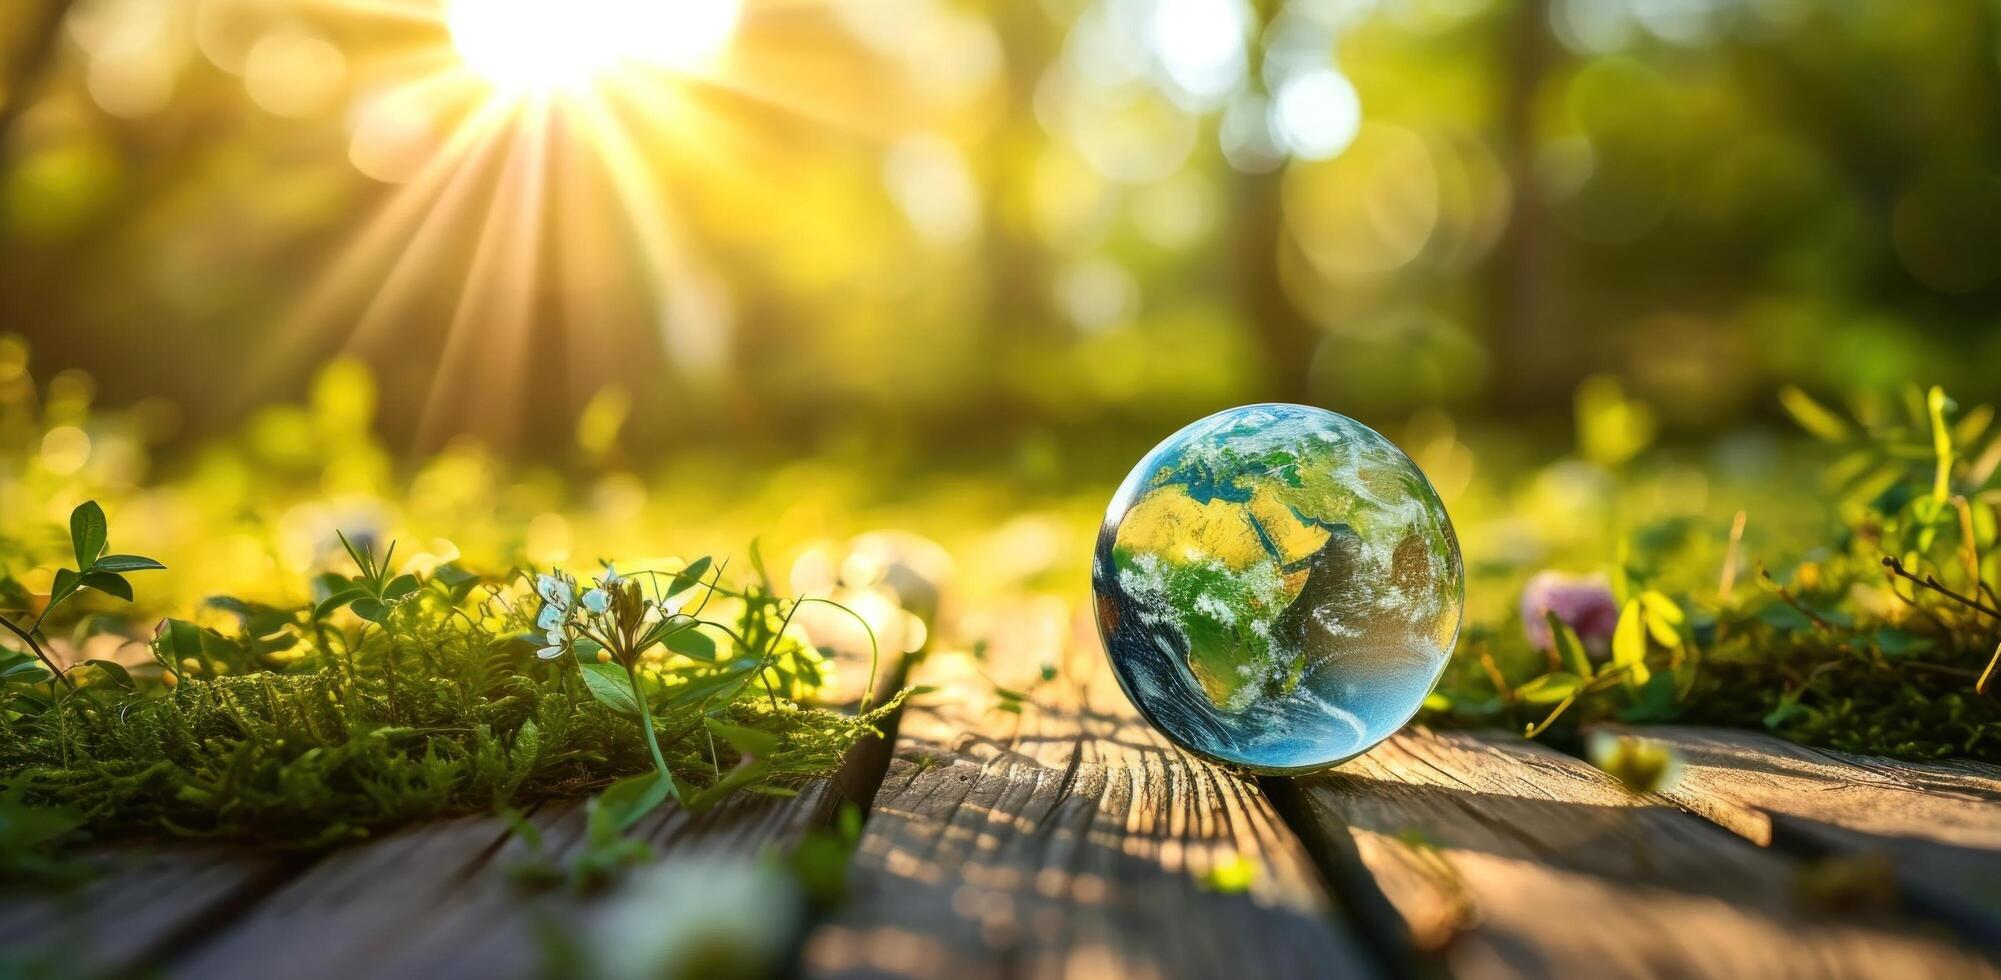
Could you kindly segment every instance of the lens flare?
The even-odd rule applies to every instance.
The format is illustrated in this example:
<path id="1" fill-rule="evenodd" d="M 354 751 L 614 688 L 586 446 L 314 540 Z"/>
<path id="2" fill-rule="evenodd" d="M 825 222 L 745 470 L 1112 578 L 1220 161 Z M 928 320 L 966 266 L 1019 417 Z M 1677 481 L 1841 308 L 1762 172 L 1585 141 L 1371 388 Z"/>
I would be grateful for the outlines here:
<path id="1" fill-rule="evenodd" d="M 687 70 L 701 67 L 716 58 L 727 46 L 737 25 L 741 5 L 733 0 L 578 0 L 558 5 L 542 0 L 451 0 L 444 15 L 454 46 L 469 68 L 502 90 L 527 93 L 586 88 L 608 73 L 627 66 Z"/>

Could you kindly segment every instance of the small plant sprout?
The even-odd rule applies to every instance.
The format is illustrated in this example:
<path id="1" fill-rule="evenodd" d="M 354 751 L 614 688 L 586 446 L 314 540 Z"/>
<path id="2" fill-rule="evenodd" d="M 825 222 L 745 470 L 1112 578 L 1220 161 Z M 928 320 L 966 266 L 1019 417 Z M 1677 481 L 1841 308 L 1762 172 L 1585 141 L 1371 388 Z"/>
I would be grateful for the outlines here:
<path id="1" fill-rule="evenodd" d="M 343 607 L 350 608 L 356 615 L 367 622 L 386 627 L 392 609 L 415 594 L 422 585 L 414 574 L 391 575 L 390 566 L 396 548 L 393 541 L 382 558 L 377 559 L 366 540 L 359 546 L 348 539 L 344 533 L 336 532 L 339 539 L 360 573 L 319 603 L 315 610 L 321 617 Z"/>
<path id="2" fill-rule="evenodd" d="M 648 597 L 639 579 L 622 576 L 611 566 L 579 597 L 575 579 L 559 570 L 537 576 L 534 589 L 543 602 L 534 621 L 541 643 L 535 654 L 542 660 L 556 660 L 566 652 L 577 653 L 579 670 L 588 690 L 601 704 L 637 722 L 656 771 L 616 782 L 598 799 L 597 808 L 616 830 L 622 830 L 667 799 L 685 799 L 662 753 L 652 719 L 650 700 L 638 669 L 645 652 L 698 625 L 702 621 L 681 611 L 696 586 L 704 590 L 703 606 L 718 590 L 720 568 L 714 581 L 701 580 L 710 563 L 706 558 L 688 566 L 669 586 L 670 594 Z M 705 802 L 718 794 L 704 793 Z"/>
<path id="3" fill-rule="evenodd" d="M 25 655 L 0 656 L 0 683 L 59 681 L 74 692 L 76 682 L 49 656 L 41 634 L 43 624 L 58 607 L 88 588 L 131 602 L 134 592 L 124 573 L 165 568 L 161 563 L 151 558 L 128 554 L 106 554 L 109 528 L 103 509 L 92 499 L 76 507 L 70 515 L 70 536 L 77 568 L 60 568 L 55 574 L 48 599 L 34 619 L 24 626 L 0 616 L 0 625 L 22 641 L 47 671 L 36 668 Z M 110 661 L 91 660 L 84 662 L 130 684 L 123 667 Z"/>

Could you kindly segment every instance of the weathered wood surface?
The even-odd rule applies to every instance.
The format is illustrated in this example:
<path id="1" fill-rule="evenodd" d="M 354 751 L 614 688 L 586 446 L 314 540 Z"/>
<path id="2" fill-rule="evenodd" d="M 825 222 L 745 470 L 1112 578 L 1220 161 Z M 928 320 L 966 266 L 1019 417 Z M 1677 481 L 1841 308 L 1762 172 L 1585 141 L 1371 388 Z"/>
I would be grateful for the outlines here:
<path id="1" fill-rule="evenodd" d="M 55 975 L 113 973 L 166 957 L 247 907 L 307 863 L 304 856 L 245 851 L 234 846 L 194 845 L 116 845 L 94 853 L 95 876 L 74 888 L 58 890 L 22 886 L 0 889 L 0 957 L 16 968 L 31 960 L 45 960 Z"/>
<path id="2" fill-rule="evenodd" d="M 1674 746 L 1684 763 L 1682 778 L 1662 795 L 1762 845 L 1775 843 L 1808 852 L 1878 859 L 1888 865 L 1908 902 L 1990 946 L 2001 947 L 2001 768 L 1968 761 L 1918 763 L 1868 757 L 1798 745 L 1763 733 L 1675 727 L 1649 727 L 1630 731 Z"/>
<path id="3" fill-rule="evenodd" d="M 851 872 L 848 902 L 807 938 L 803 966 L 808 975 L 890 975 L 962 978 L 998 976 L 1347 976 L 1379 973 L 1356 938 L 1341 928 L 1308 857 L 1255 784 L 1174 749 L 1137 717 L 1111 678 L 1096 643 L 1065 644 L 1069 624 L 1061 608 L 1032 607 L 995 621 L 998 635 L 982 661 L 963 653 L 935 654 L 918 668 L 911 681 L 941 689 L 904 711 L 889 771 L 876 798 Z M 1256 869 L 1244 890 L 1223 888 L 1212 872 L 1244 866 Z M 1027 694 L 1017 714 L 995 685 Z M 1054 680 L 1039 681 L 1045 662 L 1055 668 Z"/>
<path id="4" fill-rule="evenodd" d="M 340 850 L 278 889 L 185 956 L 170 961 L 169 975 L 209 980 L 232 978 L 453 978 L 535 977 L 546 973 L 554 951 L 542 943 L 551 925 L 573 926 L 625 898 L 620 889 L 586 899 L 563 889 L 529 891 L 516 882 L 508 869 L 530 856 L 527 845 L 495 817 L 480 817 L 414 826 L 370 845 Z M 765 847 L 795 840 L 828 818 L 841 795 L 832 781 L 822 780 L 792 799 L 742 796 L 697 816 L 670 805 L 646 817 L 630 834 L 649 843 L 662 862 L 698 848 L 752 856 Z M 543 857 L 560 863 L 575 856 L 584 845 L 585 809 L 581 800 L 545 805 L 529 817 L 542 835 Z"/>
<path id="5" fill-rule="evenodd" d="M 357 977 L 489 980 L 561 974 L 569 951 L 550 945 L 549 936 L 568 934 L 635 897 L 627 886 L 584 897 L 562 888 L 526 889 L 513 871 L 530 860 L 564 868 L 586 848 L 587 812 L 583 799 L 544 804 L 526 817 L 541 835 L 538 852 L 496 816 L 480 816 L 412 826 L 372 844 L 337 851 L 279 888 L 190 953 L 167 962 L 170 976 L 218 980 L 286 977 L 290 980 Z M 797 842 L 813 829 L 827 825 L 842 801 L 867 802 L 881 776 L 888 746 L 873 738 L 856 747 L 831 778 L 808 781 L 793 798 L 739 794 L 698 815 L 669 804 L 642 819 L 627 835 L 646 842 L 661 864 L 699 852 L 749 857 Z M 893 666 L 877 673 L 878 694 L 894 689 L 897 678 Z"/>
<path id="6" fill-rule="evenodd" d="M 1576 758 L 1509 736 L 1479 736 L 1412 729 L 1333 772 L 1297 780 L 1288 803 L 1351 905 L 1378 930 L 1399 932 L 1431 962 L 1462 978 L 1537 976 L 1642 977 L 1993 977 L 2001 974 L 1977 954 L 1902 919 L 1803 906 L 1798 896 L 1798 861 L 1761 849 L 1658 799 L 1636 797 Z"/>

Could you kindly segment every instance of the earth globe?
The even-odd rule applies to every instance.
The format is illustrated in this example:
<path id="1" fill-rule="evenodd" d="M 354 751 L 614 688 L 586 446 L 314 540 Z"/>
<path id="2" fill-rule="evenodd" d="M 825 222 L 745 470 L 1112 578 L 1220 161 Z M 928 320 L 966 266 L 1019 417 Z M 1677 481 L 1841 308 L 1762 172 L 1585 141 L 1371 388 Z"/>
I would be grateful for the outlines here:
<path id="1" fill-rule="evenodd" d="M 1160 443 L 1133 468 L 1113 497 L 1095 545 L 1093 583 L 1097 620 L 1114 672 L 1128 698 L 1150 723 L 1177 744 L 1210 760 L 1264 774 L 1293 774 L 1331 767 L 1363 753 L 1409 721 L 1440 678 L 1460 626 L 1465 579 L 1457 538 L 1438 495 L 1414 462 L 1381 434 L 1343 415 L 1303 405 L 1261 404 L 1226 410 L 1192 423 Z"/>

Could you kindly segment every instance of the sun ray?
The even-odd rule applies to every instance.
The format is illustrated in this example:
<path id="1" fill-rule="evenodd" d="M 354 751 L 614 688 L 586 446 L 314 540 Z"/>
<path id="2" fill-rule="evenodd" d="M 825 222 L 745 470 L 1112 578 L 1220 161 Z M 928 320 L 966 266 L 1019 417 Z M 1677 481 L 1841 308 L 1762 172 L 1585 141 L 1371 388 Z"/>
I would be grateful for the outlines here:
<path id="1" fill-rule="evenodd" d="M 761 3 L 742 11 L 737 0 L 662 5 L 652 0 L 429 0 L 314 0 L 317 10 L 437 26 L 440 44 L 401 31 L 394 46 L 357 63 L 375 102 L 357 108 L 355 166 L 382 180 L 403 181 L 340 251 L 285 324 L 278 356 L 263 359 L 265 374 L 277 375 L 336 342 L 346 351 L 374 359 L 390 358 L 409 343 L 441 346 L 439 365 L 415 424 L 418 441 L 428 446 L 459 430 L 505 439 L 517 430 L 532 402 L 570 397 L 633 370 L 617 331 L 641 315 L 651 327 L 643 336 L 676 371 L 693 380 L 721 370 L 730 354 L 733 305 L 720 277 L 691 244 L 688 216 L 676 201 L 676 185 L 698 183 L 708 193 L 765 193 L 757 175 L 786 160 L 775 127 L 800 125 L 866 142 L 888 137 L 904 125 L 870 96 L 894 68 L 828 52 L 850 48 L 827 18 L 800 16 L 809 3 Z M 373 105 L 414 115 L 392 125 L 442 131 L 390 146 L 423 146 L 428 157 L 363 157 L 361 144 Z M 449 309 L 442 335 L 408 333 L 435 309 Z M 538 351 L 553 363 L 532 368 L 553 373 L 537 385 L 527 375 Z M 641 273 L 624 289 L 609 270 L 631 264 Z M 739 36 L 740 21 L 753 15 L 763 43 Z M 449 276 L 459 280 L 455 297 L 428 290 Z"/>
<path id="2" fill-rule="evenodd" d="M 516 111 L 514 104 L 494 102 L 482 106 L 478 114 L 456 130 L 454 145 L 425 168 L 443 179 L 443 184 L 414 190 L 406 199 L 409 211 L 419 216 L 415 228 L 401 238 L 389 272 L 356 323 L 348 343 L 352 349 L 375 344 L 393 324 L 393 313 L 402 305 L 400 301 L 422 285 L 420 278 L 433 258 L 445 248 L 444 240 L 476 202 L 472 200 L 507 130 L 506 124 Z M 399 228 L 408 229 L 408 221 L 400 221 Z"/>
<path id="3" fill-rule="evenodd" d="M 474 416 L 477 429 L 509 439 L 518 432 L 524 398 L 535 393 L 524 375 L 534 316 L 548 156 L 549 109 L 546 102 L 524 103 L 499 176 L 499 188 L 482 227 L 447 335 L 438 377 L 426 396 L 417 426 L 418 445 L 435 446 L 451 399 L 468 390 L 480 390 L 484 397 L 456 402 Z"/>
<path id="4" fill-rule="evenodd" d="M 448 219 L 476 181 L 493 139 L 511 108 L 504 103 L 484 102 L 456 127 L 443 146 L 410 182 L 398 188 L 333 260 L 331 271 L 321 277 L 270 340 L 280 347 L 257 360 L 265 367 L 245 385 L 244 398 L 250 398 L 302 361 L 317 356 L 325 334 L 338 326 L 335 316 L 357 295 L 369 296 L 367 305 L 343 344 L 352 348 L 358 336 L 372 335 L 371 325 L 388 316 L 392 298 L 407 281 L 405 269 L 419 268 L 428 243 L 449 223 Z M 388 261 L 387 279 L 378 270 Z"/>
<path id="5" fill-rule="evenodd" d="M 628 227 L 636 235 L 649 275 L 648 286 L 658 310 L 655 323 L 665 347 L 684 362 L 697 366 L 713 365 L 725 352 L 727 324 L 717 321 L 703 322 L 693 311 L 677 310 L 671 302 L 677 286 L 695 281 L 673 220 L 674 213 L 657 184 L 647 179 L 647 162 L 627 131 L 611 111 L 601 93 L 594 92 L 576 101 L 581 135 L 597 150 L 617 192 L 627 200 Z"/>

